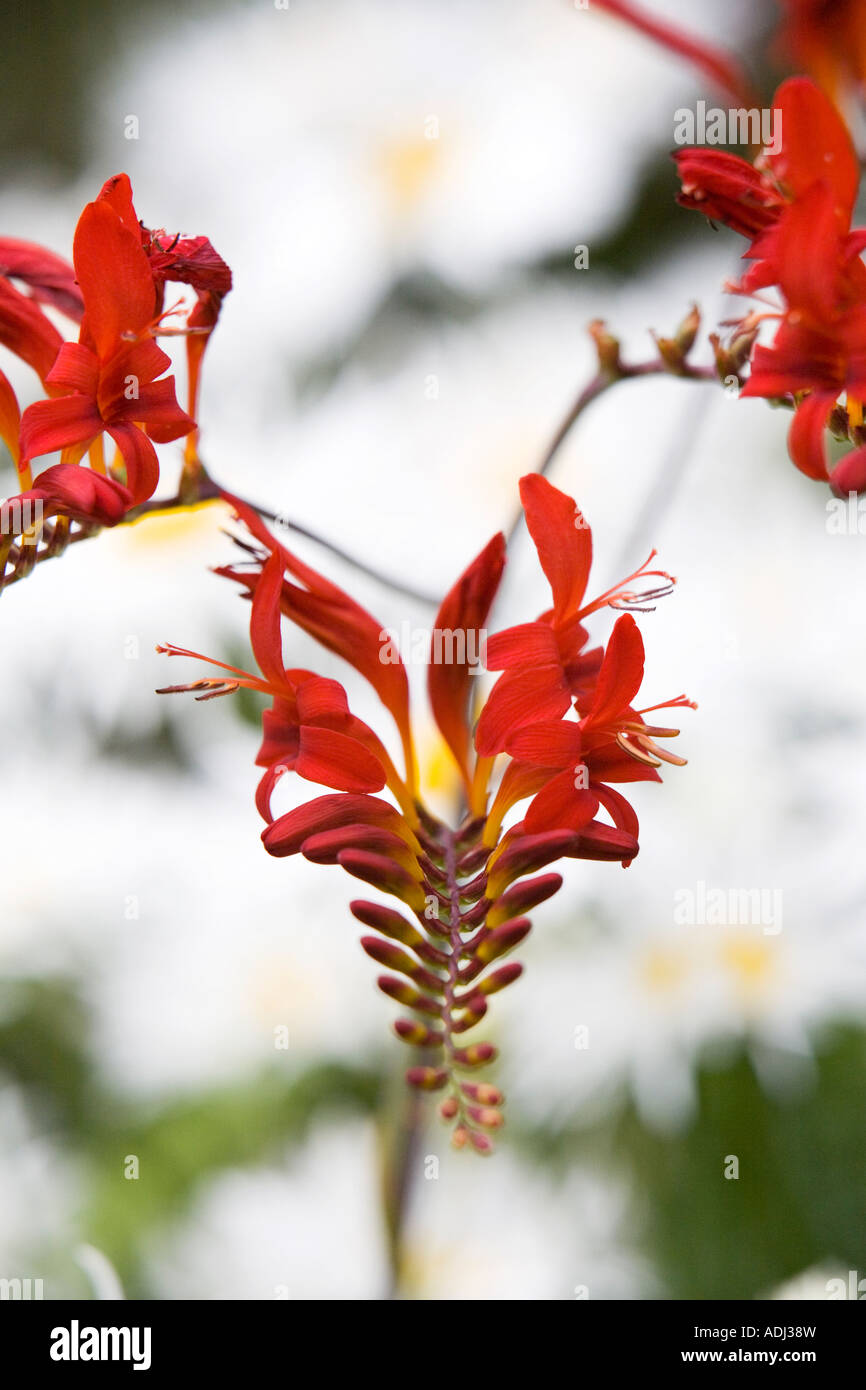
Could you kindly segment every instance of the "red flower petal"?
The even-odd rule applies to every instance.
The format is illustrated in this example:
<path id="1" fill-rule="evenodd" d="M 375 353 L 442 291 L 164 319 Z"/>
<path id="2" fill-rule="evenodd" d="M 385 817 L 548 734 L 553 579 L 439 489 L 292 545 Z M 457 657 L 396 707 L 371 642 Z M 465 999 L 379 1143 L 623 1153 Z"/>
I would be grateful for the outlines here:
<path id="1" fill-rule="evenodd" d="M 613 822 L 616 827 L 637 839 L 639 832 L 639 825 L 638 818 L 633 808 L 624 796 L 610 787 L 594 785 L 593 788 L 600 802 L 609 813 Z"/>
<path id="2" fill-rule="evenodd" d="M 536 834 L 559 829 L 582 830 L 593 818 L 598 808 L 599 800 L 592 789 L 575 786 L 576 778 L 575 770 L 569 767 L 549 781 L 529 804 L 524 823 L 528 833 Z"/>
<path id="3" fill-rule="evenodd" d="M 549 665 L 560 663 L 560 654 L 556 636 L 548 622 L 538 622 L 519 624 L 492 635 L 488 639 L 485 657 L 485 664 L 489 670 L 502 670 L 517 666 Z"/>
<path id="4" fill-rule="evenodd" d="M 828 476 L 825 431 L 829 415 L 836 397 L 815 391 L 803 400 L 795 411 L 788 435 L 788 448 L 791 459 L 804 474 L 816 480 L 825 480 Z"/>
<path id="5" fill-rule="evenodd" d="M 16 395 L 10 383 L 4 373 L 0 370 L 0 434 L 17 466 L 20 455 L 19 442 L 20 412 Z"/>
<path id="6" fill-rule="evenodd" d="M 304 840 L 317 833 L 356 823 L 385 827 L 400 834 L 399 826 L 405 831 L 405 823 L 396 808 L 379 798 L 365 795 L 331 794 L 318 797 L 280 817 L 266 828 L 261 837 L 268 852 L 279 858 L 299 852 Z"/>
<path id="7" fill-rule="evenodd" d="M 631 704 L 641 685 L 644 667 L 644 647 L 640 632 L 631 614 L 623 614 L 614 625 L 600 670 L 593 700 L 586 718 L 589 725 L 600 725 L 612 720 Z"/>
<path id="8" fill-rule="evenodd" d="M 99 379 L 99 361 L 94 351 L 81 344 L 68 342 L 62 344 L 53 366 L 46 379 L 46 383 L 50 386 L 58 385 L 91 397 L 95 396 Z"/>
<path id="9" fill-rule="evenodd" d="M 232 273 L 228 265 L 217 253 L 208 239 L 204 236 L 176 239 L 163 236 L 155 236 L 149 254 L 151 269 L 158 280 L 187 283 L 198 293 L 209 297 L 211 304 L 216 300 L 217 304 L 232 289 Z"/>
<path id="10" fill-rule="evenodd" d="M 774 225 L 784 204 L 782 197 L 767 183 L 758 170 L 741 157 L 722 151 L 697 148 L 679 150 L 674 156 L 683 189 L 677 200 L 680 205 L 701 213 L 713 221 L 720 221 L 751 240 Z M 751 254 L 759 254 L 754 246 Z"/>
<path id="11" fill-rule="evenodd" d="M 338 732 L 313 726 L 301 726 L 299 748 L 295 770 L 307 780 L 349 792 L 374 792 L 382 789 L 386 782 L 385 772 L 379 760 L 356 740 Z"/>
<path id="12" fill-rule="evenodd" d="M 468 755 L 470 740 L 468 712 L 472 682 L 470 658 L 484 657 L 481 648 L 481 631 L 499 584 L 505 563 L 505 537 L 498 533 L 488 544 L 461 576 L 445 598 L 436 617 L 432 635 L 428 685 L 430 704 L 438 727 L 455 758 L 465 781 L 469 780 Z"/>
<path id="13" fill-rule="evenodd" d="M 590 530 L 572 499 L 554 487 L 542 475 L 530 474 L 520 480 L 520 493 L 527 525 L 538 553 L 540 564 L 551 586 L 554 609 L 554 622 L 558 624 L 571 617 L 580 607 L 587 585 L 592 559 L 592 539 Z"/>
<path id="14" fill-rule="evenodd" d="M 73 267 L 60 256 L 34 243 L 7 237 L 0 237 L 0 276 L 8 276 L 24 281 L 38 301 L 51 304 L 76 321 L 80 321 L 83 310 L 83 303 L 80 290 L 76 283 Z"/>
<path id="15" fill-rule="evenodd" d="M 540 722 L 521 729 L 508 740 L 506 751 L 513 757 L 533 764 L 554 768 L 561 768 L 565 765 L 580 759 L 582 747 L 582 735 L 578 723 L 560 720 Z"/>
<path id="16" fill-rule="evenodd" d="M 107 425 L 107 430 L 119 448 L 126 467 L 127 485 L 135 504 L 146 501 L 153 495 L 159 480 L 159 465 L 153 445 L 142 430 L 131 424 Z"/>
<path id="17" fill-rule="evenodd" d="M 639 851 L 637 840 L 626 832 L 594 819 L 578 836 L 576 846 L 566 851 L 567 857 L 607 862 L 622 861 L 623 867 L 627 868 Z"/>
<path id="18" fill-rule="evenodd" d="M 278 690 L 286 681 L 282 650 L 280 599 L 283 581 L 283 567 L 279 553 L 273 552 L 266 561 L 252 595 L 250 630 L 251 645 L 256 662 L 263 675 Z"/>
<path id="19" fill-rule="evenodd" d="M 195 427 L 195 423 L 179 405 L 176 399 L 174 378 L 170 377 L 163 380 L 142 384 L 139 389 L 138 399 L 129 402 L 128 411 L 131 416 L 145 427 L 149 436 L 159 443 L 169 442 L 186 435 Z"/>
<path id="20" fill-rule="evenodd" d="M 611 740 L 587 752 L 585 760 L 590 770 L 591 784 L 613 782 L 618 783 L 627 782 L 660 781 L 662 780 L 655 768 L 632 757 L 615 742 Z M 587 733 L 587 742 L 592 743 L 592 735 Z"/>
<path id="21" fill-rule="evenodd" d="M 107 201 L 89 203 L 81 214 L 74 237 L 73 257 L 77 278 L 83 294 L 87 329 L 101 358 L 107 358 L 115 351 L 124 333 L 139 333 L 151 323 L 156 313 L 156 298 L 154 282 L 140 238 L 124 224 Z"/>
<path id="22" fill-rule="evenodd" d="M 347 720 L 351 719 L 346 691 L 338 681 L 329 678 L 314 676 L 298 685 L 297 692 L 298 717 L 301 724 L 309 724 L 326 719 L 342 718 Z"/>
<path id="23" fill-rule="evenodd" d="M 61 335 L 33 300 L 24 295 L 7 281 L 0 277 L 0 343 L 33 368 L 44 382 L 51 369 L 62 344 Z"/>
<path id="24" fill-rule="evenodd" d="M 140 223 L 133 204 L 131 181 L 126 173 L 120 173 L 106 180 L 97 198 L 97 202 L 103 202 L 112 209 L 124 226 L 141 240 Z"/>
<path id="25" fill-rule="evenodd" d="M 780 286 L 790 307 L 807 311 L 820 322 L 832 319 L 839 301 L 838 284 L 842 253 L 842 238 L 832 189 L 826 182 L 814 185 L 787 210 L 780 221 L 776 242 L 777 273 Z"/>
<path id="26" fill-rule="evenodd" d="M 475 741 L 477 750 L 483 757 L 492 756 L 504 750 L 511 736 L 522 726 L 543 720 L 560 718 L 569 708 L 571 703 L 561 667 L 557 665 L 526 670 L 522 668 L 506 672 L 498 679 L 482 711 L 476 730 Z"/>
<path id="27" fill-rule="evenodd" d="M 385 856 L 409 872 L 417 871 L 417 860 L 401 837 L 382 827 L 367 826 L 358 823 L 315 833 L 303 841 L 301 851 L 305 858 L 314 863 L 336 865 L 340 854 L 347 849 L 363 850 L 367 852 Z"/>
<path id="28" fill-rule="evenodd" d="M 750 377 L 741 393 L 742 397 L 781 397 L 808 389 L 829 391 L 835 399 L 845 383 L 846 365 L 842 343 L 840 337 L 803 325 L 795 325 L 785 322 L 781 326 L 771 347 L 757 346 L 754 350 Z"/>
<path id="29" fill-rule="evenodd" d="M 866 491 L 866 447 L 861 447 L 853 450 L 842 459 L 831 472 L 830 481 L 834 492 L 840 496 L 846 496 L 851 492 L 861 492 Z"/>
<path id="30" fill-rule="evenodd" d="M 103 423 L 92 401 L 86 397 L 74 395 L 36 402 L 25 410 L 21 420 L 21 449 L 23 459 L 31 459 L 71 445 L 91 440 L 102 432 Z"/>
<path id="31" fill-rule="evenodd" d="M 774 175 L 790 192 L 795 199 L 802 197 L 816 181 L 826 181 L 832 186 L 835 204 L 847 224 L 850 220 L 859 188 L 860 174 L 859 164 L 848 129 L 829 99 L 814 82 L 805 77 L 794 77 L 781 84 L 774 97 L 774 107 L 778 108 L 781 116 L 782 144 L 780 153 L 768 156 Z"/>

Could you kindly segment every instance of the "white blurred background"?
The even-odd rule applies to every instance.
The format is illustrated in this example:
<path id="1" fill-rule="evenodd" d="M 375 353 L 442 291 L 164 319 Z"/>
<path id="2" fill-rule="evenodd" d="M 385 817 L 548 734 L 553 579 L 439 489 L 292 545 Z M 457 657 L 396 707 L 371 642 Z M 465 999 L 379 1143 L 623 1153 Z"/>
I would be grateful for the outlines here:
<path id="1" fill-rule="evenodd" d="M 864 1242 L 854 1217 L 863 1139 L 864 875 L 866 612 L 861 601 L 863 536 L 828 532 L 827 494 L 787 461 L 784 416 L 710 386 L 654 379 L 621 385 L 587 413 L 559 455 L 551 479 L 576 497 L 594 528 L 597 589 L 637 567 L 654 544 L 677 592 L 643 619 L 650 702 L 687 691 L 701 708 L 683 716 L 679 748 L 690 764 L 637 791 L 642 851 L 633 866 L 573 864 L 562 893 L 534 913 L 524 979 L 490 1010 L 509 1122 L 491 1162 L 453 1153 L 433 1118 L 414 1162 L 400 1292 L 418 1298 L 818 1297 Z M 684 66 L 601 15 L 556 0 L 254 4 L 110 10 L 110 42 L 99 52 L 99 7 L 88 7 L 86 60 L 46 106 L 44 146 L 6 155 L 1 228 L 68 254 L 77 213 L 111 173 L 127 170 L 145 224 L 210 237 L 236 277 L 205 364 L 201 447 L 213 476 L 421 590 L 440 595 L 515 507 L 517 478 L 534 466 L 594 361 L 585 326 L 603 316 L 637 361 L 698 302 L 710 329 L 733 310 L 719 291 L 741 248 L 673 204 L 673 112 L 704 93 Z M 108 533 L 42 568 L 2 597 L 5 905 L 0 922 L 0 1275 L 45 1277 L 47 1297 L 92 1295 L 74 1253 L 85 1240 L 109 1255 L 131 1295 L 161 1298 L 381 1298 L 390 1281 L 379 1167 L 403 1055 L 346 906 L 356 889 L 336 871 L 266 856 L 254 803 L 257 710 L 248 702 L 160 700 L 154 688 L 200 672 L 153 652 L 165 640 L 246 665 L 245 605 L 207 568 L 228 558 L 224 509 L 213 508 Z M 674 895 L 699 885 L 781 892 L 781 931 L 748 923 L 677 925 Z M 296 549 L 391 625 L 429 625 L 431 614 L 305 543 Z M 757 6 L 681 3 L 654 6 L 744 49 L 767 17 Z M 533 618 L 548 600 L 524 533 L 515 544 L 497 616 L 500 624 Z M 345 681 L 355 711 L 387 729 L 373 698 L 338 662 L 298 633 L 292 657 Z M 425 670 L 413 665 L 426 780 L 441 805 L 451 783 L 423 703 Z M 180 452 L 166 447 L 163 474 L 170 494 Z M 738 1181 L 723 1177 L 729 1154 L 741 1161 Z M 3 361 L 27 401 L 33 385 Z"/>

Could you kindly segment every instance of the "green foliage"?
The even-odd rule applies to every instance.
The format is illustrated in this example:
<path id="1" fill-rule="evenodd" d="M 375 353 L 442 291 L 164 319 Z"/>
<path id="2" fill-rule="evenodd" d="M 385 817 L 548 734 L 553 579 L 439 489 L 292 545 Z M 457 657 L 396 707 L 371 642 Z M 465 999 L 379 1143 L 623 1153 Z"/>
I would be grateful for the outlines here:
<path id="1" fill-rule="evenodd" d="M 855 1174 L 862 1174 L 866 1142 L 866 1113 L 863 1102 L 866 1073 L 866 1033 L 850 1029 L 838 1032 L 821 1047 L 814 1082 L 787 1099 L 770 1100 L 762 1090 L 750 1059 L 745 1053 L 724 1069 L 703 1068 L 698 1076 L 699 1118 L 682 1137 L 664 1137 L 648 1132 L 631 1110 L 622 1118 L 617 1136 L 632 1170 L 639 1195 L 647 1244 L 672 1299 L 723 1299 L 756 1297 L 811 1265 L 824 1263 L 862 1270 L 866 1257 L 866 1204 Z M 735 1179 L 723 1176 L 728 1154 L 739 1158 L 739 1176 Z"/>
<path id="2" fill-rule="evenodd" d="M 313 1125 L 335 1115 L 371 1114 L 379 1107 L 380 1075 L 376 1066 L 321 1060 L 287 1073 L 276 1064 L 241 1082 L 160 1103 L 142 1104 L 118 1097 L 105 1087 L 89 1056 L 89 1018 L 72 982 L 27 982 L 7 994 L 0 1032 L 0 1076 L 24 1088 L 40 1127 L 47 1131 L 82 1177 L 84 1200 L 78 1237 L 102 1250 L 116 1267 L 129 1297 L 150 1297 L 140 1266 L 144 1238 L 183 1216 L 199 1184 L 228 1169 L 280 1162 L 288 1149 L 302 1144 Z M 124 1176 L 125 1159 L 132 1154 L 138 1161 L 138 1178 Z"/>

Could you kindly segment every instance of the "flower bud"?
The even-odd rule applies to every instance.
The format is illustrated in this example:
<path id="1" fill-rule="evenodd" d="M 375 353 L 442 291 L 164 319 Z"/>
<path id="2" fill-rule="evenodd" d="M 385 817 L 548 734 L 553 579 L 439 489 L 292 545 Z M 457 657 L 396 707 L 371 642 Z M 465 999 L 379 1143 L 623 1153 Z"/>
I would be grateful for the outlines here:
<path id="1" fill-rule="evenodd" d="M 402 1018 L 396 1020 L 393 1025 L 396 1035 L 403 1041 L 411 1045 L 430 1048 L 441 1046 L 444 1042 L 444 1035 L 426 1027 L 422 1022 L 416 1020 Z"/>
<path id="2" fill-rule="evenodd" d="M 465 1068 L 473 1068 L 486 1065 L 495 1060 L 498 1055 L 498 1050 L 492 1044 L 485 1042 L 477 1042 L 463 1049 L 457 1049 L 452 1054 L 455 1064 Z"/>
<path id="3" fill-rule="evenodd" d="M 502 1105 L 504 1098 L 499 1089 L 487 1083 L 461 1083 L 460 1089 L 467 1098 L 476 1102 L 483 1107 Z"/>
<path id="4" fill-rule="evenodd" d="M 500 957 L 518 945 L 530 932 L 531 924 L 528 918 L 522 917 L 505 923 L 489 933 L 478 945 L 475 952 L 476 959 L 485 965 Z"/>
<path id="5" fill-rule="evenodd" d="M 409 1068 L 406 1073 L 406 1079 L 407 1083 L 417 1089 L 432 1091 L 440 1089 L 446 1085 L 448 1080 L 448 1071 L 442 1068 L 426 1067 Z"/>
<path id="6" fill-rule="evenodd" d="M 435 993 L 443 993 L 445 983 L 396 945 L 376 937 L 365 937 L 361 938 L 361 945 L 364 950 L 373 960 L 389 969 L 402 973 L 424 988 Z"/>
<path id="7" fill-rule="evenodd" d="M 490 1107 L 481 1107 L 469 1106 L 467 1112 L 470 1118 L 476 1123 L 481 1125 L 485 1128 L 500 1128 L 504 1122 L 503 1116 L 498 1109 Z"/>
<path id="8" fill-rule="evenodd" d="M 439 1018 L 442 1012 L 442 1006 L 440 1002 L 426 995 L 422 994 L 406 981 L 396 977 L 386 976 L 380 976 L 377 981 L 378 986 L 382 992 L 405 1006 L 413 1008 L 421 1012 Z"/>
<path id="9" fill-rule="evenodd" d="M 601 371 L 613 377 L 617 377 L 621 374 L 622 366 L 620 355 L 620 342 L 610 334 L 603 321 L 598 319 L 590 323 L 588 331 L 594 342 L 597 354 L 599 367 Z"/>
<path id="10" fill-rule="evenodd" d="M 520 977 L 523 972 L 523 966 L 517 962 L 511 962 L 499 968 L 475 986 L 476 990 L 486 996 L 499 992 Z"/>

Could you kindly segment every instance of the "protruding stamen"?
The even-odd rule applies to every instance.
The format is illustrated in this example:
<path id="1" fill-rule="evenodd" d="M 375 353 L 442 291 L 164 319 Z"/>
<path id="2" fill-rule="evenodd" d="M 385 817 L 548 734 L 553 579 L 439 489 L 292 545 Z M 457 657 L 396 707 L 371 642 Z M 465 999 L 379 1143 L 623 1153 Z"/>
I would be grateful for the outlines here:
<path id="1" fill-rule="evenodd" d="M 662 570 L 648 568 L 658 552 L 653 549 L 644 564 L 622 581 L 613 586 L 581 610 L 577 616 L 581 619 L 604 606 L 608 606 L 620 610 L 652 611 L 653 605 L 651 601 L 665 597 L 672 592 L 676 581 L 675 577 Z M 636 580 L 647 580 L 656 579 L 663 581 L 644 590 L 629 590 L 625 586 Z"/>

